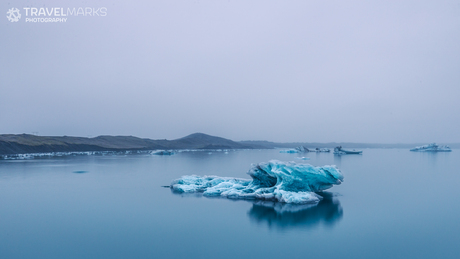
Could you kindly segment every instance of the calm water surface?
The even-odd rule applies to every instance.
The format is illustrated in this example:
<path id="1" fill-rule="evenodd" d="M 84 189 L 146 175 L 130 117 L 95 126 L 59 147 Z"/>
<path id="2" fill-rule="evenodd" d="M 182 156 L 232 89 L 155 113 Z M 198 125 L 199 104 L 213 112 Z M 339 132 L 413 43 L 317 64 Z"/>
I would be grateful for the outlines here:
<path id="1" fill-rule="evenodd" d="M 460 207 L 458 203 L 460 196 L 459 149 L 449 153 L 416 153 L 400 149 L 365 149 L 363 155 L 335 156 L 331 154 L 305 154 L 311 160 L 304 161 L 296 159 L 299 154 L 282 154 L 277 150 L 217 152 L 185 152 L 172 156 L 133 155 L 129 156 L 96 156 L 14 161 L 0 161 L 0 258 L 264 258 L 458 258 L 460 251 Z M 201 197 L 197 195 L 177 195 L 162 186 L 181 176 L 190 174 L 228 176 L 250 178 L 246 175 L 251 163 L 265 162 L 271 159 L 319 165 L 336 164 L 346 177 L 344 183 L 329 190 L 333 196 L 313 207 Z"/>

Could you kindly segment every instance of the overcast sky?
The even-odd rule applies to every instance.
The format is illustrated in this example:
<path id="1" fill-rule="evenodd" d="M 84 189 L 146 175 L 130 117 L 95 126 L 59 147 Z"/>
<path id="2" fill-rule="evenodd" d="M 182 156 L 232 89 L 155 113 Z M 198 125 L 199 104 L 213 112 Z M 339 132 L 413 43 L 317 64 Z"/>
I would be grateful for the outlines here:
<path id="1" fill-rule="evenodd" d="M 0 134 L 37 132 L 41 135 L 95 136 L 100 135 L 129 135 L 159 139 L 175 139 L 198 131 L 237 140 L 312 141 L 324 142 L 339 141 L 392 143 L 404 142 L 460 142 L 460 1 L 331 1 L 327 0 L 305 1 L 230 0 L 196 1 L 46 1 L 10 1 L 0 2 L 1 21 L 0 26 Z M 23 7 L 107 7 L 107 17 L 69 17 L 66 23 L 27 23 Z M 20 9 L 22 16 L 19 22 L 9 22 L 5 15 L 12 6 Z"/>

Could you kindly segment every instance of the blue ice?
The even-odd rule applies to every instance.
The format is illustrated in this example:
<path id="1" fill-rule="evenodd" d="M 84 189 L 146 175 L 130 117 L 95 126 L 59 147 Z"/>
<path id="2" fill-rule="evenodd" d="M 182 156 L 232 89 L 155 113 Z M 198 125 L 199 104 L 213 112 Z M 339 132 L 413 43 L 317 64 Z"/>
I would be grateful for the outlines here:
<path id="1" fill-rule="evenodd" d="M 173 181 L 170 186 L 174 192 L 189 193 L 199 192 L 206 196 L 216 196 L 225 197 L 233 199 L 249 199 L 270 200 L 287 203 L 300 204 L 317 203 L 323 198 L 316 193 L 330 188 L 334 185 L 338 185 L 342 183 L 344 178 L 340 170 L 335 166 L 327 166 L 317 167 L 307 164 L 291 162 L 283 162 L 275 160 L 257 164 L 253 164 L 248 173 L 252 179 L 246 179 L 226 177 L 210 176 L 195 176 L 197 175 L 184 176 Z"/>

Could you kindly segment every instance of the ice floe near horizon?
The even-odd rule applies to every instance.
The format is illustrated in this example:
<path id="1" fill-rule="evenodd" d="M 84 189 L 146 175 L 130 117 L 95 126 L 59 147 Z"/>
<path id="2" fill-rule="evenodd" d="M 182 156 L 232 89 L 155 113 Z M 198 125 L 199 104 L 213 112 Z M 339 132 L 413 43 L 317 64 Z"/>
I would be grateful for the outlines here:
<path id="1" fill-rule="evenodd" d="M 410 151 L 423 152 L 450 152 L 452 151 L 449 146 L 442 146 L 438 145 L 435 143 L 431 143 L 431 144 L 420 146 L 410 149 Z"/>
<path id="2" fill-rule="evenodd" d="M 172 155 L 176 154 L 176 152 L 171 150 L 161 150 L 157 151 L 152 151 L 151 154 L 154 155 Z"/>
<path id="3" fill-rule="evenodd" d="M 330 152 L 330 149 L 326 148 L 308 148 L 304 146 L 299 146 L 294 149 L 302 153 L 314 152 L 318 153 L 325 152 Z"/>
<path id="4" fill-rule="evenodd" d="M 299 153 L 299 151 L 294 149 L 289 149 L 287 150 L 281 150 L 278 152 L 283 153 Z"/>
<path id="5" fill-rule="evenodd" d="M 270 160 L 272 161 L 257 164 L 253 164 L 248 173 L 252 179 L 246 179 L 226 177 L 210 176 L 200 176 L 194 175 L 184 176 L 173 181 L 170 186 L 173 191 L 181 193 L 203 193 L 204 196 L 214 197 L 218 196 L 234 199 L 249 199 L 270 200 L 287 203 L 298 204 L 318 203 L 323 197 L 315 193 L 331 188 L 332 186 L 341 184 L 344 178 L 340 170 L 335 166 L 330 166 L 316 167 L 308 164 Z"/>
<path id="6" fill-rule="evenodd" d="M 0 155 L 0 160 L 25 160 L 29 159 L 52 158 L 64 157 L 79 156 L 107 156 L 126 155 L 145 154 L 151 151 L 137 150 L 126 150 L 122 151 L 82 151 L 60 152 L 34 153 L 16 154 L 12 154 Z"/>

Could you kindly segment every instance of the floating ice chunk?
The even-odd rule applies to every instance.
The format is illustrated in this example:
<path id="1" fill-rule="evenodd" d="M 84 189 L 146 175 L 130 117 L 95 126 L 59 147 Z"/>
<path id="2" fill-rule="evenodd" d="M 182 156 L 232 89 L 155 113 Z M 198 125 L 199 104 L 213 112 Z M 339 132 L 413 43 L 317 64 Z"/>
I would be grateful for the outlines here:
<path id="1" fill-rule="evenodd" d="M 297 157 L 297 159 L 304 160 L 310 160 L 310 158 L 306 157 Z"/>
<path id="2" fill-rule="evenodd" d="M 448 147 L 450 146 L 440 146 L 435 143 L 431 143 L 431 144 L 416 147 L 412 149 L 410 149 L 410 151 L 425 152 L 449 152 L 453 151 Z"/>
<path id="3" fill-rule="evenodd" d="M 354 150 L 343 149 L 342 146 L 337 146 L 339 147 L 334 148 L 334 155 L 338 155 L 353 154 L 362 154 L 363 151 L 359 150 L 352 149 Z"/>
<path id="4" fill-rule="evenodd" d="M 299 153 L 299 151 L 294 149 L 291 149 L 287 150 L 281 150 L 280 153 Z"/>
<path id="5" fill-rule="evenodd" d="M 79 170 L 81 171 L 73 171 L 73 173 L 81 174 L 86 173 L 89 171 L 85 171 Z"/>
<path id="6" fill-rule="evenodd" d="M 158 151 L 152 152 L 153 155 L 172 155 L 176 154 L 176 152 L 169 150 L 162 150 Z"/>
<path id="7" fill-rule="evenodd" d="M 211 176 L 206 176 L 202 177 L 194 175 L 182 177 L 173 181 L 170 186 L 174 191 L 183 193 L 196 192 L 202 192 L 204 196 L 220 196 L 235 199 L 248 199 L 271 200 L 287 203 L 300 204 L 317 203 L 323 198 L 315 193 L 321 191 L 328 189 L 335 185 L 341 184 L 343 180 L 343 175 L 337 167 L 333 166 L 314 167 L 308 164 L 299 164 L 292 162 L 284 162 L 273 160 L 266 163 L 253 164 L 248 173 L 253 180 L 246 179 Z"/>
<path id="8" fill-rule="evenodd" d="M 323 152 L 330 152 L 330 149 L 326 148 L 308 148 L 304 146 L 298 146 L 300 147 L 296 147 L 295 150 L 296 150 L 303 153 L 312 152 L 318 152 L 316 153 Z"/>

